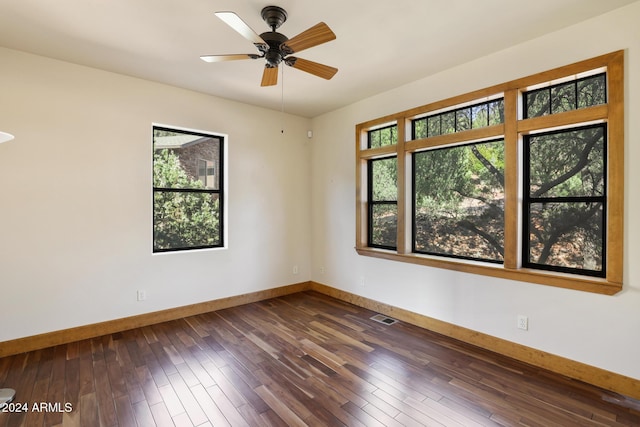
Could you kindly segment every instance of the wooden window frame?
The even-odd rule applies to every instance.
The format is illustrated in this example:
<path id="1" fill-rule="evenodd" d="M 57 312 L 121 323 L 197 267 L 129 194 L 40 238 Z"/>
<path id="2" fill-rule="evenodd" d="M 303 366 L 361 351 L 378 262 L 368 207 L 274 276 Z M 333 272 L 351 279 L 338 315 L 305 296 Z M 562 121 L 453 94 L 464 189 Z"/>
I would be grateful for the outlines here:
<path id="1" fill-rule="evenodd" d="M 621 50 L 558 68 L 361 123 L 355 127 L 356 153 L 356 252 L 361 255 L 494 277 L 603 294 L 612 295 L 623 289 L 624 203 L 624 51 Z M 608 123 L 607 171 L 606 277 L 598 278 L 584 275 L 553 272 L 521 267 L 521 219 L 522 211 L 520 197 L 522 139 L 524 135 L 545 129 L 554 129 L 598 122 Z M 411 186 L 411 156 L 413 152 L 426 148 L 477 141 L 492 138 L 505 138 L 505 236 L 504 263 L 500 265 L 412 253 Z M 367 247 L 368 214 L 367 160 L 397 155 L 398 169 L 398 204 L 397 251 Z M 606 70 L 607 103 L 545 116 L 522 119 L 522 93 L 530 89 L 557 82 L 571 76 L 580 76 L 595 70 Z M 411 120 L 424 115 L 466 104 L 474 104 L 500 95 L 504 97 L 504 124 L 491 126 L 411 141 Z M 397 124 L 398 144 L 371 149 L 367 149 L 367 131 L 393 123 Z"/>

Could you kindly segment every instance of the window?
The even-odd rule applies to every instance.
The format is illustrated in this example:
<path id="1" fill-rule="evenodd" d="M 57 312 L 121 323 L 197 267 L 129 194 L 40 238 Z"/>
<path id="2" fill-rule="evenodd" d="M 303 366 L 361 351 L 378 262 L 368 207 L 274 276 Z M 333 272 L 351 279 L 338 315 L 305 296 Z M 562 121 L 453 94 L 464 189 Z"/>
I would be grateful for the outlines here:
<path id="1" fill-rule="evenodd" d="M 429 115 L 425 117 L 412 120 L 412 139 L 417 139 L 453 133 L 470 129 L 474 129 L 504 123 L 504 103 L 503 99 L 497 99 L 495 100 L 481 103 L 456 109 L 452 111 L 448 111 Z"/>
<path id="2" fill-rule="evenodd" d="M 359 254 L 467 272 L 606 294 L 614 294 L 622 288 L 624 123 L 623 52 L 620 51 L 359 124 L 356 128 L 356 171 L 358 178 L 356 201 L 356 249 Z"/>
<path id="3" fill-rule="evenodd" d="M 395 157 L 378 159 L 369 161 L 369 187 L 370 191 L 369 198 L 369 229 L 368 238 L 369 246 L 374 247 L 392 249 L 396 249 L 397 223 L 397 163 Z"/>
<path id="4" fill-rule="evenodd" d="M 525 118 L 537 117 L 545 115 L 568 111 L 606 103 L 606 76 L 603 72 L 594 76 L 590 76 L 561 83 L 539 89 L 526 92 L 523 98 L 524 106 L 523 110 Z"/>
<path id="5" fill-rule="evenodd" d="M 153 131 L 153 252 L 160 252 L 217 247 L 223 246 L 223 167 L 223 159 L 224 137 L 218 135 L 154 126 Z"/>
<path id="6" fill-rule="evenodd" d="M 384 127 L 377 129 L 368 131 L 368 148 L 376 148 L 396 144 L 397 140 L 397 125 L 392 125 Z"/>
<path id="7" fill-rule="evenodd" d="M 523 264 L 529 267 L 598 276 L 605 276 L 604 260 L 605 250 L 604 244 L 606 209 L 606 125 L 584 127 L 525 136 L 524 149 L 525 178 L 523 191 L 525 216 L 523 242 Z"/>
<path id="8" fill-rule="evenodd" d="M 413 153 L 413 191 L 413 252 L 466 259 L 482 260 L 492 262 L 502 262 L 504 250 L 504 140 L 441 148 Z"/>
<path id="9" fill-rule="evenodd" d="M 216 188 L 215 179 L 215 168 L 213 164 L 213 161 L 204 159 L 197 159 L 198 165 L 198 178 L 205 188 Z"/>

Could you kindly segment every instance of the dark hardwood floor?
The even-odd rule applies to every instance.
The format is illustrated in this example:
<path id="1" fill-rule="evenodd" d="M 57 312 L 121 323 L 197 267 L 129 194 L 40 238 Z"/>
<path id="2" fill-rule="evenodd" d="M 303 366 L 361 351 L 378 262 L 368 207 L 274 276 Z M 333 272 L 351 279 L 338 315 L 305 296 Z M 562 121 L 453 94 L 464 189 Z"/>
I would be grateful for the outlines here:
<path id="1" fill-rule="evenodd" d="M 0 426 L 259 426 L 441 426 L 481 426 L 514 425 L 543 426 L 640 425 L 640 407 L 637 402 L 447 338 L 401 322 L 389 326 L 370 319 L 375 313 L 311 291 L 274 299 L 0 359 L 0 386 L 17 389 L 16 402 L 0 414 Z"/>

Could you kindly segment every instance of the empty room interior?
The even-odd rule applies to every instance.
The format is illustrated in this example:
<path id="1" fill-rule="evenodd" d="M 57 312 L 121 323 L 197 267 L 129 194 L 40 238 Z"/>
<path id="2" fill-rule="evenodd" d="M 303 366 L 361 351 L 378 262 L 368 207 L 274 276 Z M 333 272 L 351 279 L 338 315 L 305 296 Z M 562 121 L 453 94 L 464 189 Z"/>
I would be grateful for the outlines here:
<path id="1" fill-rule="evenodd" d="M 640 120 L 640 0 L 571 0 L 507 1 L 437 0 L 386 2 L 285 0 L 101 1 L 4 0 L 0 5 L 0 400 L 0 426 L 436 425 L 640 425 L 640 227 L 633 218 L 640 209 Z"/>

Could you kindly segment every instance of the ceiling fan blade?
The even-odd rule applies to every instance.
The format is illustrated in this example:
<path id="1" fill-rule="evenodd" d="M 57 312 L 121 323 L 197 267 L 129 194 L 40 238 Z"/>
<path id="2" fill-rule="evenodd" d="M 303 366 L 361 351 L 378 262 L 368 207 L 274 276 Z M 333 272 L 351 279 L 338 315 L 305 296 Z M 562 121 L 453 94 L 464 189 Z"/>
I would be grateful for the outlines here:
<path id="1" fill-rule="evenodd" d="M 256 54 L 230 54 L 226 55 L 205 55 L 200 57 L 203 61 L 212 63 L 215 62 L 220 62 L 237 60 L 250 59 L 258 59 L 260 56 Z"/>
<path id="2" fill-rule="evenodd" d="M 269 86 L 273 86 L 277 84 L 278 76 L 278 67 L 273 67 L 266 65 L 264 69 L 261 85 L 262 87 Z"/>
<path id="3" fill-rule="evenodd" d="M 282 44 L 282 48 L 288 53 L 295 53 L 318 45 L 336 39 L 336 36 L 330 28 L 323 22 L 321 22 L 295 36 Z"/>
<path id="4" fill-rule="evenodd" d="M 215 12 L 215 15 L 240 34 L 248 40 L 257 45 L 266 45 L 266 42 L 235 13 L 227 11 L 223 11 L 219 12 Z"/>
<path id="5" fill-rule="evenodd" d="M 329 66 L 300 58 L 292 57 L 288 57 L 284 60 L 286 64 L 292 67 L 306 72 L 325 79 L 329 80 L 337 73 L 338 69 L 334 67 Z"/>

